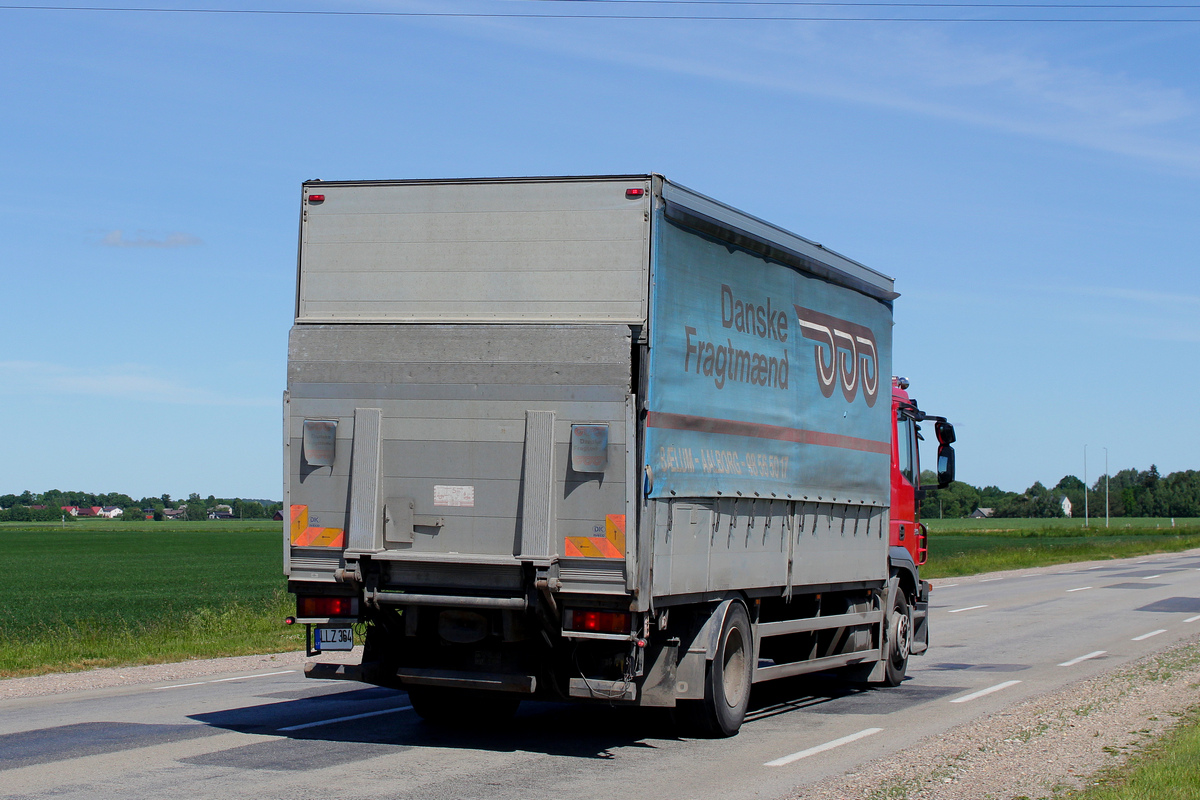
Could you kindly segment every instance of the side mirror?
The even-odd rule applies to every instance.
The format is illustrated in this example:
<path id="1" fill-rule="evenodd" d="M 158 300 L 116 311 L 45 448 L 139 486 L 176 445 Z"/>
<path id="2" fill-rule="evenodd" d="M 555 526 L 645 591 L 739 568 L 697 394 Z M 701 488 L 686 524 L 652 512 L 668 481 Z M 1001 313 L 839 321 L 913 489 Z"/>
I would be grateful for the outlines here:
<path id="1" fill-rule="evenodd" d="M 939 446 L 937 454 L 938 458 L 937 472 L 939 489 L 947 488 L 955 479 L 955 453 L 949 443 L 942 442 Z M 951 426 L 947 425 L 950 429 L 951 437 L 950 441 L 953 441 L 953 430 Z M 938 423 L 940 440 L 940 426 L 944 423 Z"/>
<path id="2" fill-rule="evenodd" d="M 936 437 L 940 445 L 949 445 L 955 443 L 956 439 L 953 425 L 946 421 L 940 420 L 935 423 L 935 429 Z M 939 449 L 939 462 L 941 457 Z"/>

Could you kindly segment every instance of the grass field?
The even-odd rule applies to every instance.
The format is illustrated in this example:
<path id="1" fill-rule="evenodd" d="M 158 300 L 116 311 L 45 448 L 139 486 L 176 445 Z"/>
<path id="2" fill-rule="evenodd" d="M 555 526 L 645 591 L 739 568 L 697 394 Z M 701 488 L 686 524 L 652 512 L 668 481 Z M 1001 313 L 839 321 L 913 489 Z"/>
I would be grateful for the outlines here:
<path id="1" fill-rule="evenodd" d="M 1131 557 L 1162 552 L 1173 552 L 1200 547 L 1200 519 L 1177 519 L 1173 528 L 1170 519 L 1143 518 L 1113 519 L 1106 530 L 1101 517 L 1099 527 L 1094 522 L 1086 529 L 1079 519 L 1015 519 L 937 520 L 926 521 L 929 528 L 929 562 L 922 569 L 922 577 L 947 577 L 1079 561 Z"/>
<path id="2" fill-rule="evenodd" d="M 108 666 L 289 650 L 303 646 L 301 631 L 284 627 L 282 619 L 295 611 L 282 574 L 280 523 L 267 521 L 129 522 L 84 520 L 66 524 L 0 523 L 7 569 L 0 585 L 0 677 Z"/>
<path id="3" fill-rule="evenodd" d="M 280 523 L 267 521 L 131 522 L 88 519 L 62 523 L 0 523 L 6 566 L 0 588 L 0 677 L 91 668 L 298 649 L 303 646 L 302 631 L 283 626 L 282 619 L 295 611 L 282 576 Z M 943 577 L 1083 560 L 1124 557 L 1200 547 L 1200 520 L 1145 520 L 1113 520 L 1111 527 L 1083 528 L 1079 520 L 935 520 L 930 523 L 930 558 L 922 577 Z"/>

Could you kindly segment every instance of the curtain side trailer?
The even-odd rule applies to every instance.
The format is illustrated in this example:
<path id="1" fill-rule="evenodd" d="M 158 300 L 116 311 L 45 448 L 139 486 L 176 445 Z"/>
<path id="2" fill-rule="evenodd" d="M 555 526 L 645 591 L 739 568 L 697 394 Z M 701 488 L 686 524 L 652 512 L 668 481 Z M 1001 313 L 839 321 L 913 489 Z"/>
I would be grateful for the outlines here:
<path id="1" fill-rule="evenodd" d="M 290 331 L 285 417 L 284 567 L 311 654 L 365 644 L 361 665 L 309 664 L 307 674 L 405 689 L 422 717 L 446 721 L 510 714 L 522 699 L 577 700 L 668 707 L 693 731 L 719 736 L 737 733 L 755 682 L 837 668 L 874 683 L 898 685 L 910 656 L 928 648 L 928 584 L 918 578 L 925 551 L 918 505 L 917 422 L 927 419 L 891 374 L 893 279 L 758 219 L 652 174 L 571 178 L 325 182 L 303 184 L 295 323 Z M 940 417 L 939 479 L 947 483 L 953 470 L 953 429 Z"/>

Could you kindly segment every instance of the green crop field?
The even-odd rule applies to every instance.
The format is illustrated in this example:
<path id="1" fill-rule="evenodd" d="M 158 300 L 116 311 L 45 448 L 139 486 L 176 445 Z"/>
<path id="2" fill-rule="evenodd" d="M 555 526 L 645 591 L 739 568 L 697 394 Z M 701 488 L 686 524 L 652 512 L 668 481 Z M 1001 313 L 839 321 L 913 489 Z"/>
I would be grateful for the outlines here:
<path id="1" fill-rule="evenodd" d="M 0 584 L 0 677 L 108 666 L 289 650 L 303 647 L 302 632 L 283 626 L 282 619 L 295 611 L 282 576 L 280 523 L 267 521 L 129 522 L 86 520 L 66 524 L 3 523 L 5 578 Z"/>
<path id="2" fill-rule="evenodd" d="M 293 650 L 303 647 L 302 631 L 283 626 L 282 619 L 295 611 L 282 576 L 280 523 L 267 521 L 129 522 L 87 519 L 61 523 L 0 523 L 0 535 L 4 540 L 4 581 L 0 583 L 0 677 L 195 658 Z M 930 558 L 921 576 L 940 577 L 1083 560 L 1123 557 L 1200 547 L 1200 520 L 1137 520 L 1113 519 L 1106 531 L 1102 520 L 1085 530 L 1080 520 L 934 520 L 930 522 Z"/>
<path id="3" fill-rule="evenodd" d="M 926 520 L 929 530 L 929 562 L 922 569 L 922 577 L 946 577 L 1079 561 L 1130 557 L 1163 552 L 1173 552 L 1200 547 L 1200 519 L 1188 519 L 1171 519 L 1141 518 L 1112 519 L 1107 530 L 1101 517 L 1098 526 L 1094 518 L 1086 529 L 1081 519 L 1016 519 Z"/>

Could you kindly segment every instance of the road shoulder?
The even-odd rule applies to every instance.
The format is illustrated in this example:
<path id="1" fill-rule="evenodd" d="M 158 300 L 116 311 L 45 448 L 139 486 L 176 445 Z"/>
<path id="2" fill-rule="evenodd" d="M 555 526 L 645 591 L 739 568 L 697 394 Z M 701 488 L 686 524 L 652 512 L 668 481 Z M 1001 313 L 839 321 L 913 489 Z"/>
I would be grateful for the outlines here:
<path id="1" fill-rule="evenodd" d="M 860 766 L 852 772 L 797 789 L 790 797 L 811 800 L 871 800 L 902 797 L 906 800 L 971 800 L 1046 797 L 1059 790 L 1082 788 L 1097 771 L 1118 765 L 1145 743 L 1162 735 L 1179 721 L 1184 711 L 1197 703 L 1200 680 L 1200 635 L 1096 677 L 1080 680 L 1061 690 L 1036 697 L 918 742 L 904 743 L 899 738 L 897 754 Z"/>

